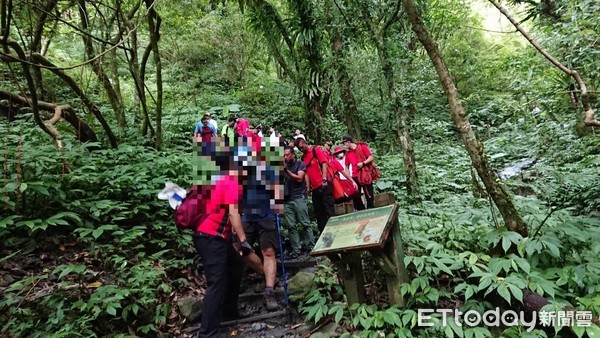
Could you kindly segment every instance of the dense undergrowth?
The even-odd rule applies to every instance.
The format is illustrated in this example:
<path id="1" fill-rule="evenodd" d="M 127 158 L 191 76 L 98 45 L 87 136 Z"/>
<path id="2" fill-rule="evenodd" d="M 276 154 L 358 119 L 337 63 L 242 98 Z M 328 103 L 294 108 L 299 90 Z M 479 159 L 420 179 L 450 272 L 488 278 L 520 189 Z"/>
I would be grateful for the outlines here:
<path id="1" fill-rule="evenodd" d="M 187 277 L 192 274 L 189 236 L 179 234 L 172 223 L 169 209 L 155 197 L 165 181 L 173 181 L 185 186 L 191 179 L 191 156 L 186 156 L 180 147 L 161 152 L 148 147 L 123 144 L 117 149 L 89 152 L 83 145 L 73 145 L 60 153 L 50 144 L 42 145 L 40 133 L 11 134 L 2 124 L 4 139 L 8 139 L 0 227 L 2 259 L 5 269 L 15 271 L 15 282 L 9 285 L 0 301 L 2 332 L 22 336 L 74 336 L 113 335 L 123 333 L 146 335 L 167 330 L 164 326 L 172 312 L 170 298 L 175 288 L 184 287 L 189 283 Z M 62 168 L 65 162 L 69 169 Z"/>
<path id="2" fill-rule="evenodd" d="M 515 337 L 541 337 L 570 335 L 596 337 L 600 334 L 599 326 L 565 328 L 558 326 L 544 330 L 529 330 L 522 326 L 500 328 L 460 326 L 451 321 L 444 327 L 439 316 L 433 316 L 434 327 L 417 327 L 417 309 L 457 309 L 463 312 L 474 310 L 480 313 L 500 307 L 504 309 L 522 309 L 524 292 L 533 291 L 550 301 L 542 311 L 560 311 L 571 309 L 591 311 L 596 317 L 600 312 L 600 221 L 597 205 L 600 200 L 597 187 L 600 158 L 596 135 L 580 139 L 565 130 L 565 126 L 552 121 L 546 121 L 533 128 L 538 134 L 533 137 L 517 126 L 504 125 L 485 143 L 488 154 L 498 169 L 528 157 L 537 159 L 536 165 L 504 183 L 514 194 L 517 207 L 529 225 L 529 238 L 503 228 L 499 215 L 473 183 L 467 156 L 457 145 L 419 144 L 416 149 L 420 178 L 423 183 L 422 204 L 405 206 L 401 157 L 391 155 L 381 157 L 378 161 L 386 175 L 377 185 L 380 189 L 394 193 L 401 205 L 400 220 L 405 247 L 405 264 L 411 276 L 411 282 L 401 286 L 406 300 L 406 307 L 390 306 L 376 297 L 385 297 L 385 278 L 379 271 L 368 271 L 369 283 L 379 286 L 379 293 L 369 294 L 372 304 L 345 304 L 339 294 L 343 291 L 337 287 L 338 278 L 334 270 L 326 266 L 321 268 L 316 288 L 300 306 L 309 320 L 319 321 L 328 316 L 350 331 L 342 336 L 375 337 L 485 337 L 490 336 Z"/>
<path id="3" fill-rule="evenodd" d="M 338 140 L 346 133 L 347 97 L 342 95 L 343 67 L 350 77 L 361 138 L 376 150 L 376 162 L 384 172 L 376 190 L 394 193 L 400 206 L 400 222 L 405 243 L 405 263 L 412 280 L 403 286 L 406 307 L 388 304 L 383 273 L 364 255 L 370 304 L 346 304 L 336 271 L 328 265 L 319 268 L 313 289 L 296 304 L 309 322 L 336 321 L 351 335 L 374 337 L 419 336 L 502 337 L 600 335 L 598 327 L 526 332 L 524 327 L 505 328 L 441 326 L 437 317 L 433 328 L 417 328 L 416 312 L 421 308 L 487 309 L 519 307 L 527 292 L 535 292 L 551 302 L 547 309 L 585 309 L 600 317 L 600 152 L 598 131 L 588 128 L 586 137 L 573 133 L 580 109 L 571 79 L 554 68 L 515 34 L 489 34 L 468 1 L 428 1 L 426 23 L 432 30 L 456 84 L 474 130 L 481 139 L 492 166 L 498 171 L 526 159 L 535 160 L 535 165 L 504 182 L 529 228 L 528 238 L 505 230 L 500 216 L 475 176 L 450 115 L 447 101 L 429 61 L 405 22 L 389 31 L 389 60 L 393 67 L 401 112 L 408 112 L 410 132 L 415 148 L 420 195 L 408 199 L 397 125 L 375 47 L 362 27 L 361 14 L 325 19 L 341 7 L 322 1 L 272 1 L 282 12 L 282 23 L 294 36 L 294 44 L 322 35 L 322 44 L 275 54 L 273 48 L 283 41 L 276 31 L 269 37 L 253 32 L 237 2 L 207 1 L 156 2 L 163 21 L 160 44 L 163 84 L 161 151 L 154 149 L 156 133 L 141 131 L 142 115 L 126 54 L 110 53 L 100 59 L 122 100 L 127 128 L 118 124 L 106 90 L 88 62 L 84 41 L 61 20 L 34 30 L 32 25 L 46 15 L 24 2 L 16 2 L 8 37 L 29 52 L 34 31 L 42 32 L 48 59 L 63 67 L 109 122 L 121 145 L 109 150 L 107 136 L 77 93 L 46 69 L 39 72 L 41 99 L 69 105 L 98 133 L 98 150 L 92 151 L 73 140 L 76 130 L 63 121 L 56 125 L 65 146 L 61 153 L 35 123 L 27 107 L 13 107 L 19 116 L 12 122 L 10 99 L 0 101 L 0 160 L 2 167 L 0 206 L 0 337 L 180 336 L 183 319 L 175 304 L 181 295 L 201 296 L 203 289 L 189 236 L 176 231 L 168 205 L 155 197 L 167 180 L 186 186 L 193 182 L 190 133 L 203 112 L 213 111 L 222 127 L 231 107 L 238 108 L 253 125 L 273 126 L 289 137 L 298 128 L 305 129 L 308 102 L 302 97 L 308 85 L 328 95 L 318 124 L 326 136 Z M 528 12 L 524 25 L 554 57 L 579 71 L 592 93 L 591 103 L 597 110 L 600 64 L 597 57 L 598 1 L 518 1 Z M 27 96 L 28 84 L 20 67 L 2 65 L 0 83 L 3 91 Z M 157 75 L 149 60 L 145 80 L 151 123 L 156 129 Z M 112 36 L 120 17 L 105 17 L 100 10 L 91 14 L 91 33 Z M 286 10 L 287 4 L 314 4 L 314 17 L 303 24 Z M 63 8 L 57 18 L 76 20 L 80 2 L 48 2 Z M 323 75 L 308 68 L 314 60 L 289 58 L 321 49 Z M 333 53 L 328 47 L 337 28 L 343 36 L 344 53 Z M 304 70 L 296 76 L 280 67 L 279 58 Z M 139 29 L 139 47 L 145 46 L 150 36 Z M 136 20 L 138 27 L 147 26 L 145 13 Z M 372 2 L 383 10 L 386 5 L 397 8 L 392 2 Z M 94 41 L 96 51 L 107 50 L 108 45 Z M 121 1 L 123 8 L 130 7 L 139 1 Z M 358 2 L 346 2 L 359 13 Z M 110 13 L 115 6 L 101 6 Z"/>
<path id="4" fill-rule="evenodd" d="M 578 140 L 555 121 L 545 121 L 534 127 L 538 136 L 529 136 L 517 126 L 504 124 L 485 143 L 488 154 L 498 170 L 527 156 L 538 159 L 534 167 L 506 181 L 506 186 L 513 191 L 518 208 L 528 222 L 530 235 L 527 239 L 506 230 L 485 196 L 481 196 L 473 183 L 467 156 L 458 143 L 418 142 L 416 150 L 422 187 L 420 204 L 408 205 L 404 194 L 401 158 L 394 154 L 377 156 L 385 177 L 377 184 L 378 191 L 391 191 L 401 205 L 400 219 L 406 252 L 405 263 L 412 280 L 401 288 L 408 302 L 404 308 L 387 304 L 382 272 L 369 270 L 372 305 L 350 305 L 345 303 L 335 270 L 324 266 L 315 282 L 317 286 L 298 306 L 311 322 L 330 316 L 358 336 L 436 336 L 480 337 L 501 333 L 504 337 L 545 336 L 551 333 L 538 330 L 528 333 L 522 326 L 497 331 L 485 327 L 470 328 L 453 325 L 442 327 L 438 317 L 433 328 L 417 328 L 416 311 L 420 308 L 452 308 L 483 311 L 498 306 L 519 306 L 525 289 L 535 292 L 552 301 L 547 310 L 570 307 L 600 314 L 600 223 L 597 212 L 600 199 L 597 182 L 600 157 L 595 134 Z M 0 304 L 1 332 L 18 336 L 93 336 L 172 335 L 181 319 L 173 302 L 176 292 L 199 288 L 194 282 L 193 253 L 188 236 L 176 232 L 166 203 L 156 200 L 156 192 L 169 180 L 185 186 L 192 180 L 190 149 L 186 144 L 159 151 L 141 145 L 123 144 L 114 150 L 87 151 L 84 145 L 71 144 L 61 154 L 51 145 L 44 145 L 40 132 L 14 132 L 17 121 L 10 131 L 2 124 L 3 139 L 7 140 L 0 230 L 3 271 L 11 270 L 14 281 L 5 287 Z M 597 327 L 573 329 L 577 336 L 597 333 Z"/>

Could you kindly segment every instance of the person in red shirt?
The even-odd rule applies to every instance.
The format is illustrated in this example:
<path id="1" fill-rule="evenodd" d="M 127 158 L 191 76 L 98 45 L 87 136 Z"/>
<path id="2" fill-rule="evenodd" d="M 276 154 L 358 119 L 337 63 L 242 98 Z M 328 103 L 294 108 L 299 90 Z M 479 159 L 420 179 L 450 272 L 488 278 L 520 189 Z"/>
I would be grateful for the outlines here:
<path id="1" fill-rule="evenodd" d="M 329 218 L 335 215 L 334 206 L 334 201 L 332 193 L 332 184 L 331 179 L 328 175 L 328 160 L 319 147 L 314 146 L 310 146 L 303 136 L 296 136 L 295 140 L 295 144 L 303 152 L 302 160 L 307 167 L 306 174 L 308 178 L 309 188 L 312 194 L 312 199 L 314 211 L 317 221 L 319 231 L 323 230 Z"/>
<path id="2" fill-rule="evenodd" d="M 370 150 L 365 144 L 358 144 L 354 142 L 352 137 L 347 135 L 343 137 L 343 143 L 348 149 L 346 156 L 346 164 L 348 167 L 354 181 L 358 184 L 359 192 L 353 200 L 354 208 L 357 210 L 364 210 L 365 206 L 362 200 L 362 193 L 364 191 L 367 202 L 367 208 L 374 208 L 374 197 L 373 184 L 365 186 L 360 185 L 358 181 L 359 171 L 366 165 L 373 162 L 374 159 Z M 362 154 L 362 156 L 358 154 Z"/>
<path id="3" fill-rule="evenodd" d="M 358 191 L 358 186 L 356 182 L 354 182 L 346 164 L 346 150 L 338 145 L 333 153 L 331 161 L 329 163 L 335 175 L 339 177 L 341 183 L 344 188 L 345 194 L 352 190 L 352 186 L 357 193 Z M 351 200 L 349 197 L 344 197 L 344 199 L 335 201 L 337 204 Z"/>
<path id="4" fill-rule="evenodd" d="M 248 120 L 245 119 L 240 116 L 238 116 L 236 123 L 235 130 L 237 133 L 237 135 L 241 137 L 246 136 L 247 133 L 250 125 Z"/>
<path id="5" fill-rule="evenodd" d="M 239 282 L 234 281 L 235 259 L 238 254 L 254 255 L 252 247 L 248 244 L 242 223 L 239 207 L 243 194 L 243 186 L 240 182 L 242 178 L 232 159 L 234 154 L 224 145 L 224 140 L 214 139 L 214 143 L 202 144 L 202 155 L 215 163 L 220 171 L 220 175 L 212 175 L 210 184 L 197 187 L 201 200 L 198 206 L 198 211 L 204 215 L 201 221 L 196 228 L 192 238 L 195 248 L 201 259 L 207 287 L 203 302 L 202 322 L 198 337 L 207 338 L 218 338 L 222 307 L 232 306 L 231 311 L 237 311 L 237 295 L 239 291 Z M 233 249 L 232 234 L 232 228 L 241 243 L 240 254 Z"/>

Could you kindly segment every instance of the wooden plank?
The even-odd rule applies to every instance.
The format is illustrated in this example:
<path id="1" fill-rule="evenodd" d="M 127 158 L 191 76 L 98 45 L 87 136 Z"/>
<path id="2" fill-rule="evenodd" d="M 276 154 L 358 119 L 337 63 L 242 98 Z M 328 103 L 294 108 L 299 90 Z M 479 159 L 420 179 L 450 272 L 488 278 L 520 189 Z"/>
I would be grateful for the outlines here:
<path id="1" fill-rule="evenodd" d="M 395 199 L 394 195 L 388 192 L 377 194 L 374 197 L 374 206 L 376 207 L 380 207 L 388 205 L 393 204 L 395 203 Z"/>
<path id="2" fill-rule="evenodd" d="M 341 204 L 336 204 L 334 205 L 335 213 L 336 216 L 341 215 L 348 213 L 349 213 L 347 207 L 346 203 L 339 203 Z"/>
<path id="3" fill-rule="evenodd" d="M 385 254 L 382 250 L 370 250 L 371 253 L 380 267 L 387 275 L 390 275 L 394 276 L 395 274 L 395 270 L 396 270 L 394 265 L 391 261 Z"/>
<path id="4" fill-rule="evenodd" d="M 308 268 L 313 267 L 317 265 L 318 261 L 314 258 L 308 257 L 311 259 L 300 260 L 296 259 L 294 260 L 288 259 L 290 258 L 285 257 L 285 267 L 286 269 L 290 268 L 297 269 Z M 278 259 L 277 260 L 278 271 L 282 270 L 281 269 L 281 261 L 282 260 Z"/>

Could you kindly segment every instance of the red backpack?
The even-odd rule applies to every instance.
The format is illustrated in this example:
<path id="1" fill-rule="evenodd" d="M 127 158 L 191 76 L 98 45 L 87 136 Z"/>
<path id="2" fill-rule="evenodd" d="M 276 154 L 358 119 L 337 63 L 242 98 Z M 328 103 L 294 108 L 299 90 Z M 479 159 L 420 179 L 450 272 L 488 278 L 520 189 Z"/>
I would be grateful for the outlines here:
<path id="1" fill-rule="evenodd" d="M 196 230 L 197 227 L 210 215 L 206 213 L 206 210 L 203 200 L 210 198 L 206 195 L 210 193 L 210 187 L 194 185 L 188 190 L 186 197 L 180 206 L 175 210 L 174 219 L 177 228 L 181 230 L 188 229 Z"/>
<path id="2" fill-rule="evenodd" d="M 369 163 L 360 169 L 358 175 L 358 184 L 366 186 L 378 181 L 381 176 L 381 172 L 379 168 L 376 167 L 373 163 Z M 363 142 L 357 142 L 357 149 L 356 147 L 358 162 L 364 162 L 367 158 L 362 150 L 362 145 L 367 145 Z"/>

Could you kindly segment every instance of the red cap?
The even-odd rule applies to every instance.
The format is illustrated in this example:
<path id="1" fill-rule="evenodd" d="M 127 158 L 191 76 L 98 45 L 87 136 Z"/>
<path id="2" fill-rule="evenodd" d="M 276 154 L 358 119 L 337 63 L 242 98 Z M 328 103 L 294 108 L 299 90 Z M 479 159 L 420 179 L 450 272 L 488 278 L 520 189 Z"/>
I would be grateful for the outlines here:
<path id="1" fill-rule="evenodd" d="M 342 152 L 343 152 L 347 151 L 340 146 L 336 146 L 335 150 L 334 150 L 333 154 L 336 154 Z"/>

